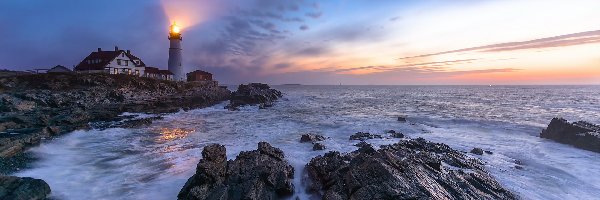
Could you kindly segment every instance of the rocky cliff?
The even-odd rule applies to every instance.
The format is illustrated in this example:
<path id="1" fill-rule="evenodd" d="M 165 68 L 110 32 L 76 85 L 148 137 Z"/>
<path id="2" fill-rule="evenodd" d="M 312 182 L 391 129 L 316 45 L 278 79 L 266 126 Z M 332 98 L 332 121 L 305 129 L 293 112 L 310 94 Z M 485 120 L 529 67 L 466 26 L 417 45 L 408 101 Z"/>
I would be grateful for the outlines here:
<path id="1" fill-rule="evenodd" d="M 582 121 L 570 123 L 566 120 L 561 118 L 553 118 L 547 128 L 540 133 L 540 137 L 554 140 L 555 141 L 566 144 L 569 144 L 579 148 L 588 150 L 596 152 L 600 152 L 600 126 L 585 122 Z"/>
<path id="2" fill-rule="evenodd" d="M 124 75 L 92 74 L 35 74 L 0 78 L 0 157 L 4 158 L 13 156 L 23 151 L 25 147 L 39 143 L 41 139 L 53 136 L 89 126 L 89 122 L 113 120 L 124 112 L 162 113 L 208 106 L 229 99 L 231 92 L 218 86 L 216 82 L 174 82 Z"/>

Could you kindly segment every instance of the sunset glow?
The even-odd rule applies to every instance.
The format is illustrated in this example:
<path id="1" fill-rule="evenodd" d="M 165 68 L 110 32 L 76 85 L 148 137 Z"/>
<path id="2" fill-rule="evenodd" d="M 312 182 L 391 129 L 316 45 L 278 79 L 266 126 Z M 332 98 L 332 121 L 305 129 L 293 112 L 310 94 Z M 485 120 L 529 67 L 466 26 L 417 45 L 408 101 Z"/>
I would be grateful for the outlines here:
<path id="1" fill-rule="evenodd" d="M 153 51 L 140 51 L 139 55 L 154 63 L 165 63 L 166 59 L 158 49 L 166 48 L 159 43 L 147 44 L 146 41 L 159 41 L 164 34 L 144 30 L 162 29 L 176 21 L 179 31 L 186 31 L 183 60 L 184 72 L 199 69 L 211 71 L 225 83 L 233 84 L 257 81 L 268 81 L 274 83 L 333 84 L 524 84 L 600 84 L 600 74 L 596 73 L 600 67 L 600 24 L 594 21 L 600 17 L 600 0 L 576 0 L 572 1 L 552 0 L 420 1 L 402 1 L 354 2 L 337 0 L 331 1 L 248 1 L 226 0 L 221 1 L 201 0 L 153 0 L 141 5 L 143 9 L 118 18 L 128 18 L 127 23 L 114 20 L 103 22 L 85 19 L 94 23 L 70 23 L 72 17 L 53 19 L 66 24 L 61 26 L 43 27 L 49 34 L 37 37 L 3 39 L 8 47 L 13 42 L 28 52 L 40 52 L 48 57 L 39 61 L 28 59 L 7 59 L 16 56 L 9 53 L 0 55 L 1 64 L 10 68 L 39 65 L 42 60 L 58 57 L 52 50 L 39 47 L 55 46 L 51 37 L 60 37 L 65 30 L 55 27 L 86 26 L 76 29 L 101 31 L 102 23 L 112 26 L 130 27 L 134 24 L 138 34 L 131 35 L 116 29 L 109 43 L 123 43 L 134 49 L 147 49 L 152 46 Z M 26 29 L 30 21 L 35 19 L 7 11 L 11 17 L 24 18 L 24 25 L 5 34 L 17 36 L 33 32 Z M 81 53 L 97 46 L 93 39 L 105 40 L 104 36 L 78 35 L 91 43 L 87 49 L 76 49 Z M 65 63 L 77 62 L 79 55 L 63 59 Z M 29 44 L 24 41 L 35 41 L 39 43 Z M 93 15 L 102 15 L 100 11 Z"/>

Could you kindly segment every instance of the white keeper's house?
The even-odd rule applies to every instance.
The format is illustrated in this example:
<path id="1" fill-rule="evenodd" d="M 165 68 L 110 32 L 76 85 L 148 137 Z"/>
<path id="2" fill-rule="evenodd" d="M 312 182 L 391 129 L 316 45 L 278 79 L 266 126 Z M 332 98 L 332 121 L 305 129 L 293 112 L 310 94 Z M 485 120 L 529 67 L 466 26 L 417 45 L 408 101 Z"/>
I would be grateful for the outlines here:
<path id="1" fill-rule="evenodd" d="M 141 59 L 135 56 L 128 50 L 121 50 L 117 47 L 115 47 L 114 51 L 105 51 L 98 47 L 98 51 L 93 52 L 80 62 L 73 70 L 79 73 L 99 73 L 120 74 L 124 74 L 168 80 L 173 80 L 173 74 L 168 70 L 160 70 L 154 67 L 147 67 Z"/>

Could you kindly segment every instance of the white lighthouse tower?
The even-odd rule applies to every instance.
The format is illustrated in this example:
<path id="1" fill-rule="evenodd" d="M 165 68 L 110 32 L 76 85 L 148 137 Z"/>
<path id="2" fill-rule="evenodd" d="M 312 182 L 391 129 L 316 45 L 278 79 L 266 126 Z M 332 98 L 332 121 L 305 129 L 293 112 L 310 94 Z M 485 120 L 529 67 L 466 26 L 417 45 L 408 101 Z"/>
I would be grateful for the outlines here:
<path id="1" fill-rule="evenodd" d="M 173 75 L 173 80 L 180 81 L 184 81 L 185 79 L 182 63 L 182 45 L 181 47 L 182 37 L 180 31 L 182 30 L 178 27 L 175 22 L 170 26 L 169 36 L 170 46 L 169 50 L 168 69 Z"/>

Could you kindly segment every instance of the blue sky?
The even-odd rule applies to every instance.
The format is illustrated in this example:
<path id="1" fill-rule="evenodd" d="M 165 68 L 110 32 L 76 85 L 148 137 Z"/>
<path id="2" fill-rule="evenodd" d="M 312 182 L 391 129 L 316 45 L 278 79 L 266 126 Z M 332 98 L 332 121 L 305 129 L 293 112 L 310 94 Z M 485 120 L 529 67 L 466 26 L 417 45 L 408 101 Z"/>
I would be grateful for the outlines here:
<path id="1" fill-rule="evenodd" d="M 600 2 L 592 0 L 561 1 L 557 0 L 469 0 L 444 1 L 440 0 L 400 1 L 334 0 L 328 1 L 294 0 L 287 1 L 271 0 L 140 0 L 118 1 L 114 0 L 92 1 L 66 0 L 2 0 L 0 4 L 0 47 L 0 68 L 23 70 L 48 67 L 60 64 L 71 67 L 97 48 L 112 49 L 116 45 L 123 49 L 129 49 L 149 65 L 166 69 L 168 45 L 167 34 L 169 24 L 174 21 L 183 26 L 184 64 L 186 71 L 200 69 L 212 72 L 220 82 L 232 84 L 251 82 L 320 84 L 581 84 L 600 84 L 600 24 L 594 22 L 600 15 L 594 8 L 600 7 Z"/>

